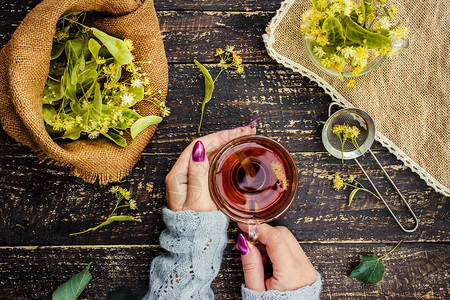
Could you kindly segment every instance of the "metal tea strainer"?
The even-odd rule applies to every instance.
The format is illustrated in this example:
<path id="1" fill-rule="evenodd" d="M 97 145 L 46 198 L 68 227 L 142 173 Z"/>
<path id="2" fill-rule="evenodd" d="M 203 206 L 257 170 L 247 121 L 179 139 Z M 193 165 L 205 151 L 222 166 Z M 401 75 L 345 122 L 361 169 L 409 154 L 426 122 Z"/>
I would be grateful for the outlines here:
<path id="1" fill-rule="evenodd" d="M 388 210 L 401 229 L 406 232 L 412 232 L 416 230 L 418 226 L 418 219 L 405 199 L 370 148 L 375 138 L 375 125 L 371 117 L 363 110 L 355 108 L 348 108 L 340 109 L 331 115 L 331 110 L 334 105 L 341 106 L 337 102 L 331 102 L 328 113 L 329 117 L 324 126 L 322 133 L 322 140 L 325 147 L 330 154 L 339 159 L 354 159 Z M 385 176 L 389 181 L 399 195 L 413 217 L 416 225 L 411 229 L 405 229 L 384 199 L 362 166 L 356 158 L 362 155 L 368 150 L 382 170 Z M 359 147 L 359 151 L 351 142 L 345 142 L 343 150 L 341 141 L 337 135 L 333 133 L 332 129 L 337 124 L 341 125 L 356 126 L 360 129 L 360 133 L 357 138 L 356 142 Z"/>

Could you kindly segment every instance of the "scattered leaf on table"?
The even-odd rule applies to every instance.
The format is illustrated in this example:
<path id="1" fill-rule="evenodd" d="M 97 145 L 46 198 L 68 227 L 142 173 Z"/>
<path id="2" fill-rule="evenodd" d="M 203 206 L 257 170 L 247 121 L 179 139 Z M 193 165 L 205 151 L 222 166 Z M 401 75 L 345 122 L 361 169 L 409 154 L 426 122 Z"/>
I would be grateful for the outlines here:
<path id="1" fill-rule="evenodd" d="M 91 264 L 90 262 L 89 264 L 84 270 L 77 274 L 72 277 L 72 278 L 61 285 L 55 290 L 52 296 L 52 300 L 76 300 L 83 291 L 92 278 L 92 276 L 89 271 Z"/>
<path id="2" fill-rule="evenodd" d="M 352 272 L 349 276 L 367 285 L 373 285 L 381 281 L 383 277 L 385 270 L 382 261 L 382 259 L 394 251 L 402 242 L 402 239 L 394 248 L 384 255 L 380 257 L 374 254 L 364 254 L 360 255 L 360 263 Z"/>
<path id="3" fill-rule="evenodd" d="M 359 281 L 367 285 L 372 285 L 378 283 L 383 278 L 384 272 L 384 267 L 380 259 L 379 260 L 377 255 L 373 254 L 361 254 L 360 257 L 360 263 L 352 272 L 349 276 L 354 278 Z"/>
<path id="4" fill-rule="evenodd" d="M 204 99 L 202 105 L 201 117 L 200 122 L 198 128 L 198 132 L 200 132 L 204 111 L 205 106 L 210 100 L 211 99 L 214 88 L 214 82 L 208 70 L 201 64 L 196 60 L 194 60 L 195 63 L 199 69 L 200 69 L 204 76 L 205 80 L 205 94 Z"/>

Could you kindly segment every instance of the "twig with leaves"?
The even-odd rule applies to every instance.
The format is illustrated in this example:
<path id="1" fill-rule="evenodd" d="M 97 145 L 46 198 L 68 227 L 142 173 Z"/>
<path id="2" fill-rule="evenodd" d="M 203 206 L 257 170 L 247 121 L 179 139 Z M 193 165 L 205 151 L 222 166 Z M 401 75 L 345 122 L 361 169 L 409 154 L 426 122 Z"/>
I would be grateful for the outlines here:
<path id="1" fill-rule="evenodd" d="M 114 215 L 117 209 L 129 207 L 132 211 L 137 209 L 137 205 L 135 200 L 131 198 L 131 195 L 129 191 L 123 188 L 117 186 L 113 186 L 109 191 L 116 196 L 116 200 L 115 207 L 109 215 L 107 219 L 98 225 L 80 232 L 74 233 L 69 234 L 72 235 L 76 235 L 86 233 L 90 231 L 94 231 L 101 227 L 108 225 L 114 222 L 127 221 L 133 221 L 140 222 L 143 220 L 127 215 Z M 125 204 L 119 205 L 125 200 Z"/>
<path id="2" fill-rule="evenodd" d="M 204 99 L 202 103 L 201 116 L 200 121 L 198 127 L 198 133 L 200 133 L 201 126 L 203 118 L 205 105 L 211 100 L 214 89 L 215 83 L 219 77 L 225 70 L 229 69 L 233 69 L 239 74 L 243 74 L 244 68 L 242 65 L 242 59 L 234 50 L 234 46 L 227 46 L 224 50 L 220 48 L 216 49 L 215 57 L 217 55 L 220 59 L 218 65 L 221 69 L 220 71 L 214 79 L 206 68 L 196 60 L 193 60 L 197 66 L 201 71 L 205 78 L 205 94 Z"/>
<path id="3" fill-rule="evenodd" d="M 348 186 L 352 188 L 353 188 L 349 196 L 349 199 L 348 206 L 350 206 L 354 198 L 354 197 L 358 191 L 364 191 L 369 193 L 376 197 L 378 199 L 380 199 L 380 197 L 371 191 L 365 188 L 361 183 L 357 181 L 353 175 L 351 175 L 344 179 L 339 175 L 335 174 L 332 181 L 333 181 L 333 188 L 339 191 L 341 188 L 344 189 Z"/>

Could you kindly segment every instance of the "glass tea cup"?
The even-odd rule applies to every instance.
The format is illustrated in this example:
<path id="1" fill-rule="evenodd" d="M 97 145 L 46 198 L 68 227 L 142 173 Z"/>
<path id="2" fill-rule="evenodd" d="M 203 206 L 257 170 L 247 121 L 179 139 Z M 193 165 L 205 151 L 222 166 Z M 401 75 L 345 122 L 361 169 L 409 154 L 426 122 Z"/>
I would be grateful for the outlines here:
<path id="1" fill-rule="evenodd" d="M 215 156 L 210 166 L 209 179 L 209 188 L 212 199 L 220 210 L 232 220 L 249 225 L 249 238 L 251 242 L 255 242 L 259 236 L 258 224 L 269 222 L 277 218 L 289 208 L 295 197 L 298 184 L 298 174 L 295 162 L 290 153 L 279 143 L 267 137 L 256 135 L 251 135 L 235 139 L 226 144 Z"/>

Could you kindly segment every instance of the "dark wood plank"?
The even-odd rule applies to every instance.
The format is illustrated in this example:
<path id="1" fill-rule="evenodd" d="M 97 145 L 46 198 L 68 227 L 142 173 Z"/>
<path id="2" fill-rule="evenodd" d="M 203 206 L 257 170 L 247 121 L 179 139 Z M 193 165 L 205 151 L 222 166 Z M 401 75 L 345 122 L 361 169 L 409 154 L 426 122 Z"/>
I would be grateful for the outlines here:
<path id="1" fill-rule="evenodd" d="M 244 125 L 255 119 L 259 119 L 258 131 L 262 134 L 278 138 L 287 145 L 290 151 L 325 151 L 321 139 L 321 130 L 328 117 L 327 107 L 331 100 L 317 84 L 279 65 L 267 64 L 251 64 L 246 66 L 245 73 L 241 76 L 231 71 L 223 74 L 217 82 L 212 100 L 206 106 L 202 129 L 202 134 L 210 133 L 215 131 Z M 154 138 L 154 142 L 148 146 L 148 151 L 166 153 L 180 150 L 181 145 L 198 136 L 197 129 L 201 111 L 201 104 L 204 94 L 204 77 L 194 64 L 169 64 L 169 90 L 166 104 L 171 108 L 172 114 L 162 122 Z M 14 155 L 29 154 L 29 150 L 10 139 L 0 130 L 0 140 L 2 144 L 0 154 Z M 218 73 L 218 68 L 211 64 L 206 64 L 213 75 Z M 376 143 L 371 148 L 377 150 L 386 150 Z"/>
<path id="2" fill-rule="evenodd" d="M 142 223 L 114 224 L 97 232 L 78 236 L 69 236 L 70 233 L 89 228 L 108 215 L 115 199 L 107 192 L 108 187 L 88 184 L 80 179 L 68 175 L 65 169 L 53 166 L 40 165 L 34 157 L 14 157 L 2 156 L 0 163 L 0 191 L 3 207 L 0 213 L 0 245 L 122 244 L 126 243 L 151 244 L 156 240 L 155 234 L 161 231 L 163 227 L 160 210 L 165 201 L 164 177 L 177 159 L 178 154 L 158 154 L 146 153 L 138 163 L 130 175 L 119 184 L 130 189 L 140 206 L 136 214 L 142 218 Z M 449 202 L 447 198 L 436 193 L 386 151 L 376 153 L 400 188 L 420 219 L 420 228 L 412 234 L 405 234 L 394 222 L 381 202 L 367 193 L 359 193 L 351 207 L 347 206 L 347 198 L 350 191 L 333 191 L 330 180 L 336 171 L 355 174 L 364 184 L 369 185 L 354 163 L 342 166 L 340 161 L 323 152 L 293 152 L 294 157 L 299 167 L 300 177 L 297 200 L 288 212 L 275 223 L 290 227 L 299 239 L 312 242 L 371 241 L 395 241 L 401 239 L 409 241 L 449 241 Z M 381 186 L 386 186 L 382 173 L 374 167 L 372 162 L 368 167 L 368 171 L 376 181 L 383 182 Z M 403 216 L 404 223 L 408 216 L 398 204 L 398 213 Z M 179 152 L 189 142 L 184 142 L 181 148 L 173 148 Z"/>
<path id="3" fill-rule="evenodd" d="M 2 268 L 0 284 L 0 291 L 4 300 L 37 299 L 48 299 L 56 287 L 84 268 L 89 262 L 93 262 L 91 270 L 93 277 L 82 296 L 89 299 L 103 299 L 108 292 L 120 286 L 130 287 L 135 294 L 144 295 L 148 288 L 149 265 L 152 259 L 162 251 L 156 246 L 80 247 L 76 246 L 72 247 L 0 248 L 0 264 Z M 323 278 L 322 299 L 449 299 L 449 272 L 450 257 L 447 244 L 416 244 L 404 243 L 395 252 L 383 259 L 386 272 L 382 282 L 374 286 L 366 286 L 347 276 L 358 263 L 358 258 L 361 252 L 374 252 L 380 256 L 388 252 L 395 244 L 369 243 L 371 244 L 350 244 L 332 245 L 302 244 L 303 248 Z M 231 248 L 238 233 L 234 233 L 226 250 L 220 273 L 212 284 L 218 299 L 237 299 L 240 295 L 240 285 L 244 280 L 239 262 L 233 262 L 237 254 Z"/>
<path id="4" fill-rule="evenodd" d="M 263 34 L 267 25 L 273 16 L 273 12 L 252 11 L 248 12 L 190 11 L 157 11 L 168 60 L 172 62 L 191 62 L 195 59 L 202 61 L 214 61 L 214 53 L 216 48 L 234 44 L 246 63 L 254 61 L 272 62 L 271 58 L 267 56 L 262 39 Z M 30 9 L 35 6 L 33 1 L 24 3 L 22 7 L 16 3 L 4 4 L 0 9 L 0 46 L 5 45 L 14 31 Z"/>

